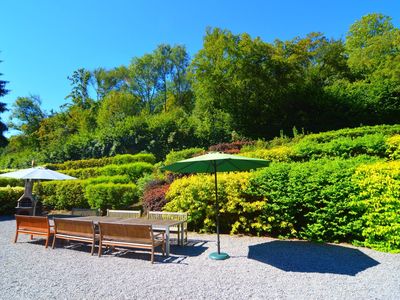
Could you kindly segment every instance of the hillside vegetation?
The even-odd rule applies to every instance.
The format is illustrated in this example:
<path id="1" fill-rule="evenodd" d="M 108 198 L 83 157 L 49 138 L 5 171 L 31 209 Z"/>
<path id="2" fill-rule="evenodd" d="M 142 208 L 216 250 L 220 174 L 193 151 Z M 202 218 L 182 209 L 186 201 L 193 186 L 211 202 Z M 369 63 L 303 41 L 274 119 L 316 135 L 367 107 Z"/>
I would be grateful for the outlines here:
<path id="1" fill-rule="evenodd" d="M 240 233 L 333 242 L 349 242 L 385 251 L 400 252 L 400 160 L 400 125 L 370 126 L 306 135 L 296 133 L 294 138 L 282 137 L 267 141 L 225 143 L 212 146 L 208 149 L 267 159 L 272 162 L 269 167 L 252 172 L 220 173 L 218 179 L 221 208 L 221 227 L 223 232 Z M 213 176 L 201 174 L 188 176 L 160 172 L 159 166 L 203 153 L 206 149 L 193 148 L 170 152 L 163 163 L 154 165 L 155 157 L 150 154 L 126 155 L 96 159 L 69 161 L 59 164 L 48 164 L 50 168 L 76 176 L 80 180 L 44 182 L 34 187 L 36 193 L 48 209 L 69 209 L 79 207 L 125 209 L 134 207 L 148 210 L 189 211 L 189 228 L 202 232 L 211 232 L 215 231 L 214 190 Z M 3 179 L 0 183 L 2 213 L 11 212 L 22 189 L 20 181 Z"/>

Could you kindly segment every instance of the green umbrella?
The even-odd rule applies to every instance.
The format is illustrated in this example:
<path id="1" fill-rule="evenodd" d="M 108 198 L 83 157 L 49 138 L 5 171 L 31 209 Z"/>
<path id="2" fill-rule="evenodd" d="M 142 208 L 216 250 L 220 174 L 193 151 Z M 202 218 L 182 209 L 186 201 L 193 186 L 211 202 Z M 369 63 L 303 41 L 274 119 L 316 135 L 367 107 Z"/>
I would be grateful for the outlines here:
<path id="1" fill-rule="evenodd" d="M 176 162 L 161 169 L 181 173 L 214 173 L 215 185 L 216 209 L 217 242 L 218 252 L 210 254 L 210 258 L 219 260 L 229 258 L 228 254 L 220 252 L 219 223 L 219 206 L 218 199 L 217 176 L 217 172 L 238 171 L 244 171 L 268 166 L 268 161 L 265 160 L 226 154 L 217 152 L 207 154 L 192 158 Z"/>

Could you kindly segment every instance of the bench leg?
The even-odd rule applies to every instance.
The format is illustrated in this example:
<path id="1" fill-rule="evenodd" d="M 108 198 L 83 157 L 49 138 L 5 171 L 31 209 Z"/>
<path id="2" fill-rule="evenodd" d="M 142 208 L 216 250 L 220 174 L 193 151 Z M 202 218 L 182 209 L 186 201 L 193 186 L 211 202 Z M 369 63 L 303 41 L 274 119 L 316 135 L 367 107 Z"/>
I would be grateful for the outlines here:
<path id="1" fill-rule="evenodd" d="M 54 234 L 53 238 L 52 249 L 54 249 L 56 240 L 56 235 Z"/>
<path id="2" fill-rule="evenodd" d="M 102 242 L 100 238 L 99 244 L 98 257 L 101 257 L 102 247 Z"/>
<path id="3" fill-rule="evenodd" d="M 30 240 L 33 240 L 33 235 L 30 235 Z"/>
<path id="4" fill-rule="evenodd" d="M 18 238 L 18 231 L 17 229 L 15 236 L 14 243 L 16 243 Z"/>
<path id="5" fill-rule="evenodd" d="M 95 239 L 92 244 L 91 253 L 91 255 L 93 255 L 95 244 Z"/>
<path id="6" fill-rule="evenodd" d="M 151 256 L 151 262 L 153 265 L 154 261 L 154 247 L 152 247 Z"/>
<path id="7" fill-rule="evenodd" d="M 50 237 L 48 235 L 46 238 L 45 248 L 48 248 L 48 242 Z"/>

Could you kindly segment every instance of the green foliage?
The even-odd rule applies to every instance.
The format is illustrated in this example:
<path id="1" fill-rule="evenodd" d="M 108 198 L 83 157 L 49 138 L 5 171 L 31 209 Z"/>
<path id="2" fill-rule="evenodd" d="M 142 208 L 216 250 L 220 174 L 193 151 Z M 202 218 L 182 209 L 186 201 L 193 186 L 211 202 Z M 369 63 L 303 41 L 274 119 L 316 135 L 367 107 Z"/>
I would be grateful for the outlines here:
<path id="1" fill-rule="evenodd" d="M 99 169 L 99 174 L 107 176 L 122 175 L 126 175 L 131 179 L 129 180 L 134 181 L 141 177 L 145 174 L 147 173 L 151 173 L 153 170 L 153 165 L 145 162 L 138 162 L 136 163 L 127 164 L 121 165 L 109 165 Z"/>
<path id="2" fill-rule="evenodd" d="M 88 182 L 81 180 L 68 180 L 64 181 L 55 181 L 43 182 L 39 184 L 34 184 L 34 193 L 38 195 L 43 204 L 51 208 L 58 209 L 67 209 L 69 210 L 75 207 L 84 208 L 89 208 L 88 202 L 85 196 L 85 188 Z"/>
<path id="3" fill-rule="evenodd" d="M 361 191 L 351 198 L 351 207 L 361 215 L 360 222 L 357 223 L 357 230 L 362 231 L 362 234 L 365 239 L 363 243 L 364 245 L 381 251 L 400 252 L 400 161 L 394 161 L 390 162 L 381 162 L 371 165 L 365 165 L 358 167 L 353 177 L 353 185 Z"/>
<path id="4" fill-rule="evenodd" d="M 53 170 L 83 169 L 86 168 L 102 167 L 111 164 L 115 164 L 119 165 L 122 164 L 126 164 L 136 162 L 147 162 L 152 164 L 155 162 L 155 158 L 153 154 L 141 153 L 135 155 L 127 154 L 118 155 L 111 157 L 106 157 L 95 159 L 91 159 L 71 161 L 67 161 L 63 163 L 55 164 L 46 164 L 46 167 Z"/>
<path id="5" fill-rule="evenodd" d="M 103 169 L 101 168 L 84 168 L 82 169 L 78 169 L 62 170 L 61 172 L 70 176 L 80 179 L 87 179 L 92 177 L 96 177 L 102 175 L 101 170 Z M 112 174 L 115 175 L 117 174 Z"/>
<path id="6" fill-rule="evenodd" d="M 17 205 L 17 200 L 20 198 L 24 191 L 24 188 L 20 187 L 0 187 L 0 215 L 11 215 L 15 213 L 15 208 Z"/>
<path id="7" fill-rule="evenodd" d="M 179 151 L 175 151 L 173 150 L 169 153 L 166 156 L 166 158 L 164 162 L 165 165 L 169 165 L 170 164 L 181 160 L 190 158 L 200 154 L 204 153 L 204 149 L 200 148 L 190 148 L 188 149 L 184 149 Z"/>
<path id="8" fill-rule="evenodd" d="M 244 152 L 240 153 L 240 155 L 253 158 L 258 158 L 265 159 L 270 161 L 279 162 L 289 162 L 296 159 L 296 154 L 292 147 L 284 146 L 279 146 L 274 148 L 268 149 L 260 149 L 252 151 Z"/>
<path id="9" fill-rule="evenodd" d="M 220 224 L 222 232 L 246 232 L 259 233 L 265 231 L 265 225 L 261 223 L 260 214 L 265 203 L 263 199 L 255 197 L 248 197 L 244 192 L 248 187 L 248 179 L 251 173 L 232 173 L 228 174 L 222 173 L 218 175 L 218 192 L 220 207 Z M 191 228 L 197 230 L 209 232 L 215 230 L 215 198 L 214 177 L 210 175 L 200 175 L 196 176 L 191 176 L 175 180 L 171 185 L 167 193 L 167 199 L 168 203 L 164 206 L 164 210 L 171 211 L 185 211 L 189 212 L 188 221 Z"/>
<path id="10" fill-rule="evenodd" d="M 121 184 L 127 184 L 131 182 L 129 176 L 125 175 L 115 175 L 113 176 L 101 176 L 87 179 L 87 183 L 90 184 L 110 183 Z"/>
<path id="11" fill-rule="evenodd" d="M 104 183 L 100 184 L 90 185 L 86 187 L 85 196 L 87 198 L 88 202 L 92 208 L 98 208 L 104 211 L 107 209 L 121 209 L 128 208 L 133 204 L 137 202 L 136 191 L 136 186 L 133 184 L 123 184 Z"/>
<path id="12" fill-rule="evenodd" d="M 0 177 L 0 187 L 5 187 L 9 186 L 11 187 L 24 186 L 24 181 L 19 179 L 11 178 Z"/>
<path id="13" fill-rule="evenodd" d="M 390 159 L 397 160 L 395 159 L 400 159 L 400 134 L 398 134 L 388 138 L 386 142 L 388 146 L 387 153 Z"/>

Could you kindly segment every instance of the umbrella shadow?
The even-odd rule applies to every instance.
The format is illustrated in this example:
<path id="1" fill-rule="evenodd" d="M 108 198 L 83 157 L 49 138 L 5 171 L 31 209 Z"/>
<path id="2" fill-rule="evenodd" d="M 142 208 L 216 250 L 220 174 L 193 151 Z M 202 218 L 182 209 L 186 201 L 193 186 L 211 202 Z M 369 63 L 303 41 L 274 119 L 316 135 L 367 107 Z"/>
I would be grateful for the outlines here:
<path id="1" fill-rule="evenodd" d="M 274 241 L 250 246 L 249 247 L 248 258 L 253 259 L 272 266 L 287 272 L 322 273 L 329 273 L 333 274 L 354 276 L 358 273 L 375 266 L 379 265 L 379 262 L 373 259 L 358 249 L 338 245 L 324 244 L 320 244 L 304 241 Z"/>

